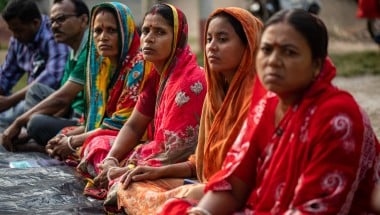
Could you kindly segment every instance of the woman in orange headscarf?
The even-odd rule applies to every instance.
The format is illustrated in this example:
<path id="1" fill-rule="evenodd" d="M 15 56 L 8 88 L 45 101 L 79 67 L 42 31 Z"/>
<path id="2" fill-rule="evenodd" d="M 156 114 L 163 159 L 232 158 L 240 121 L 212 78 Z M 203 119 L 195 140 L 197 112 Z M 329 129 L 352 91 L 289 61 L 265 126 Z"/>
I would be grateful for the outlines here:
<path id="1" fill-rule="evenodd" d="M 237 135 L 246 116 L 250 102 L 255 71 L 255 56 L 262 26 L 261 22 L 244 9 L 231 7 L 218 9 L 211 14 L 207 22 L 205 38 L 205 51 L 204 56 L 207 85 L 208 89 L 203 107 L 197 148 L 195 154 L 186 162 L 158 167 L 140 166 L 124 175 L 121 180 L 123 184 L 118 191 L 118 197 L 119 207 L 123 207 L 128 214 L 142 213 L 147 214 L 154 214 L 168 198 L 173 197 L 192 199 L 200 199 L 203 193 L 204 185 L 213 174 L 220 169 L 225 156 Z M 184 185 L 184 178 L 190 178 L 197 177 L 200 183 Z"/>

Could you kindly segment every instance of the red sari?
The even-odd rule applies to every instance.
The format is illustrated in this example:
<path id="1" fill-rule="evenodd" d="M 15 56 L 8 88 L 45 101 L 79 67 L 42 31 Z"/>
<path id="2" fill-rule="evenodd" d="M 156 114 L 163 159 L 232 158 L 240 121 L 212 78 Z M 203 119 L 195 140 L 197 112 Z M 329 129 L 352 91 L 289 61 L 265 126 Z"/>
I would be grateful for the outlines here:
<path id="1" fill-rule="evenodd" d="M 314 84 L 306 91 L 302 100 L 297 104 L 289 108 L 284 117 L 277 127 L 274 126 L 274 111 L 279 98 L 271 92 L 261 98 L 254 95 L 250 112 L 241 132 L 227 156 L 222 169 L 212 177 L 206 187 L 205 191 L 225 191 L 233 189 L 226 179 L 231 176 L 237 177 L 250 187 L 251 194 L 241 212 L 245 214 L 364 214 L 371 213 L 370 200 L 372 191 L 376 182 L 379 178 L 379 145 L 366 114 L 361 109 L 350 94 L 338 89 L 330 83 L 335 74 L 335 68 L 327 58 L 323 69 Z M 181 214 L 192 205 L 174 199 L 166 210 L 173 214 Z M 254 88 L 262 88 L 258 83 Z"/>
<path id="2" fill-rule="evenodd" d="M 279 99 L 273 94 L 269 93 L 252 108 L 246 124 L 225 161 L 223 169 L 212 178 L 206 187 L 206 191 L 228 190 L 232 188 L 225 179 L 232 175 L 238 177 L 251 187 L 251 195 L 247 201 L 244 211 L 248 213 L 262 214 L 266 213 L 277 214 L 361 214 L 371 212 L 369 199 L 379 173 L 378 157 L 379 151 L 378 141 L 372 129 L 368 118 L 349 93 L 339 90 L 330 83 L 335 74 L 335 68 L 328 58 L 319 77 L 305 94 L 302 101 L 290 108 L 278 126 L 274 128 L 273 112 Z M 266 128 L 274 130 L 271 136 L 264 136 Z"/>
<path id="3" fill-rule="evenodd" d="M 183 12 L 172 5 L 166 4 L 172 9 L 174 26 L 174 39 L 172 43 L 173 50 L 169 59 L 165 64 L 163 71 L 160 75 L 155 69 L 151 73 L 139 97 L 136 108 L 140 113 L 153 119 L 152 126 L 153 138 L 136 149 L 134 153 L 128 157 L 127 163 L 132 162 L 138 165 L 161 166 L 186 161 L 190 154 L 194 153 L 197 143 L 199 124 L 204 98 L 206 94 L 206 83 L 204 70 L 197 64 L 195 55 L 193 55 L 187 42 L 187 23 Z M 120 185 L 117 190 L 118 183 L 113 187 L 117 192 L 118 207 L 123 207 L 128 210 L 128 214 L 152 214 L 147 211 L 158 205 L 149 204 L 161 201 L 161 197 L 166 199 L 166 196 L 158 196 L 152 195 L 152 192 L 158 192 L 180 186 L 174 181 L 166 181 L 159 185 L 145 181 L 134 183 L 134 190 L 129 189 L 125 190 Z M 149 201 L 142 201 L 147 197 Z M 133 207 L 138 204 L 141 207 Z"/>
<path id="4" fill-rule="evenodd" d="M 372 18 L 370 19 L 380 18 L 380 0 L 359 0 L 358 2 L 357 17 L 360 18 Z"/>

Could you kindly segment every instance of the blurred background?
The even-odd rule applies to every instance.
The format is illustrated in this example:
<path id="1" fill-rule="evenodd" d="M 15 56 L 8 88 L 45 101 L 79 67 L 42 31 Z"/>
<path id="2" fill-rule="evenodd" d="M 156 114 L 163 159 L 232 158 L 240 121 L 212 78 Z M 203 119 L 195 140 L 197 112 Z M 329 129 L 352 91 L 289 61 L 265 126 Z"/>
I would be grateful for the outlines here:
<path id="1" fill-rule="evenodd" d="M 356 18 L 357 4 L 355 0 L 320 0 L 321 8 L 319 15 L 328 27 L 331 40 L 330 49 L 331 52 L 343 52 L 361 50 L 375 50 L 379 48 L 371 40 L 368 32 L 366 28 L 366 20 Z M 186 14 L 189 25 L 189 41 L 194 52 L 199 52 L 202 48 L 202 38 L 203 24 L 207 17 L 214 9 L 219 7 L 236 6 L 248 9 L 253 1 L 251 0 L 208 0 L 169 0 L 165 2 L 173 4 L 182 10 Z M 140 24 L 144 14 L 152 5 L 159 1 L 151 0 L 119 0 L 128 5 L 134 14 L 136 23 Z M 6 48 L 10 34 L 4 21 L 0 17 L 0 48 Z M 35 0 L 44 14 L 49 14 L 49 10 L 52 4 L 53 0 Z M 85 0 L 89 7 L 104 1 L 100 0 Z M 0 11 L 1 11 L 8 0 L 0 0 Z"/>

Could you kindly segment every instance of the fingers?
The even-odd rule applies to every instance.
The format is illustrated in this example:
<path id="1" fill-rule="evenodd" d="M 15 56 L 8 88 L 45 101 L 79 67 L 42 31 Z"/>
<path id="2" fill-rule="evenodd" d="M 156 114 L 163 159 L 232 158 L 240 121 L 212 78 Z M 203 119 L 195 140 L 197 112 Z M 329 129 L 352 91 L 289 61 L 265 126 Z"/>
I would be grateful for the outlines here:
<path id="1" fill-rule="evenodd" d="M 67 158 L 67 156 L 71 154 L 72 153 L 68 146 L 67 145 L 67 138 L 65 135 L 61 134 L 58 135 L 50 140 L 49 141 L 46 146 L 45 149 L 49 156 L 59 160 L 63 160 Z"/>
<path id="2" fill-rule="evenodd" d="M 13 152 L 14 150 L 13 144 L 11 142 L 7 141 L 8 142 L 4 142 L 2 143 L 4 148 L 8 151 Z"/>
<path id="3" fill-rule="evenodd" d="M 122 177 L 121 183 L 122 182 L 123 189 L 127 189 L 127 188 L 130 183 L 132 179 L 130 178 L 132 177 L 131 174 L 132 170 L 128 170 Z"/>
<path id="4" fill-rule="evenodd" d="M 6 137 L 4 134 L 1 134 L 0 137 L 1 141 L 0 142 L 7 151 L 11 151 L 12 152 L 14 151 L 14 147 L 13 146 L 12 141 L 11 141 L 7 138 Z"/>
<path id="5" fill-rule="evenodd" d="M 9 151 L 13 151 L 13 147 L 14 148 L 12 143 L 12 139 L 14 138 L 14 134 L 12 137 L 12 135 L 9 130 L 9 128 L 5 130 L 1 136 L 1 142 L 4 147 Z"/>
<path id="6" fill-rule="evenodd" d="M 21 127 L 17 127 L 17 126 L 13 124 L 7 128 L 3 133 L 3 137 L 7 140 L 9 141 L 15 138 L 20 133 Z"/>
<path id="7" fill-rule="evenodd" d="M 94 184 L 96 187 L 103 188 L 107 188 L 108 186 L 109 181 L 108 180 L 105 172 L 101 172 L 98 176 L 94 178 Z"/>
<path id="8" fill-rule="evenodd" d="M 125 181 L 128 175 L 127 173 L 129 172 L 127 170 L 125 173 L 121 175 L 119 182 L 123 184 L 124 184 Z"/>
<path id="9" fill-rule="evenodd" d="M 149 173 L 145 171 L 144 167 L 136 167 L 138 168 L 130 169 L 122 176 L 123 186 L 125 190 L 129 185 L 130 183 L 134 181 L 138 181 L 148 179 Z"/>

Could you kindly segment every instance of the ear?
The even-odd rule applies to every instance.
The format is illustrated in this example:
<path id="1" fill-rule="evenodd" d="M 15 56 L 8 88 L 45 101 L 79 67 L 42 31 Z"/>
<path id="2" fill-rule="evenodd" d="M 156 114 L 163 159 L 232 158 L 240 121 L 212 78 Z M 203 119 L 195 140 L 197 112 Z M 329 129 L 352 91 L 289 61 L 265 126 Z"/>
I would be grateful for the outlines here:
<path id="1" fill-rule="evenodd" d="M 83 14 L 82 14 L 80 18 L 81 18 L 82 24 L 83 27 L 87 27 L 89 22 L 89 17 L 87 15 Z"/>
<path id="2" fill-rule="evenodd" d="M 313 77 L 316 78 L 318 76 L 322 68 L 322 60 L 320 59 L 315 59 L 313 62 L 313 74 L 314 72 Z"/>
<path id="3" fill-rule="evenodd" d="M 34 29 L 38 29 L 35 31 L 38 31 L 39 27 L 40 29 L 41 19 L 34 18 L 36 19 L 33 19 L 31 23 Z"/>

